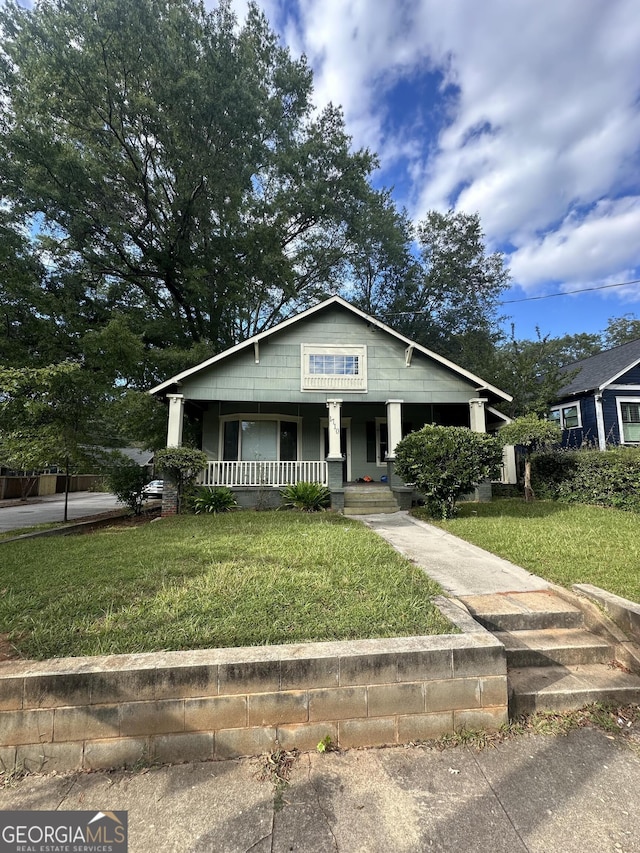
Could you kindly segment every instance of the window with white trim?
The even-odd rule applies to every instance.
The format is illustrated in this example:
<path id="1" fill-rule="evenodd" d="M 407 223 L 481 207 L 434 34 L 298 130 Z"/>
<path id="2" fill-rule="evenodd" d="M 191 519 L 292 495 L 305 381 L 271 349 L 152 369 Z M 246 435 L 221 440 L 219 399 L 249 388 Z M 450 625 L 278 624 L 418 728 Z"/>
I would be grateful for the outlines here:
<path id="1" fill-rule="evenodd" d="M 241 416 L 224 417 L 221 426 L 221 458 L 225 461 L 296 461 L 299 457 L 299 420 L 292 418 L 287 419 L 272 415 L 268 416 L 251 415 Z"/>
<path id="2" fill-rule="evenodd" d="M 621 441 L 625 444 L 640 444 L 640 399 L 618 399 L 618 405 L 620 418 L 621 432 Z"/>
<path id="3" fill-rule="evenodd" d="M 354 391 L 366 391 L 367 381 L 366 345 L 323 345 L 301 344 L 301 390 Z"/>
<path id="4" fill-rule="evenodd" d="M 561 426 L 563 430 L 568 430 L 582 427 L 580 404 L 578 403 L 555 407 L 550 411 L 549 420 L 556 423 Z"/>

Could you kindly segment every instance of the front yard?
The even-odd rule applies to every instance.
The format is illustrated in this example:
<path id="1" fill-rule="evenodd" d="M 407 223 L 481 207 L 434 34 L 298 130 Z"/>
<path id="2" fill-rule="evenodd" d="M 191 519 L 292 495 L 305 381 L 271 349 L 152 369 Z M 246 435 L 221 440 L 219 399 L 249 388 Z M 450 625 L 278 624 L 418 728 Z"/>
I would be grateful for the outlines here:
<path id="1" fill-rule="evenodd" d="M 640 517 L 637 513 L 602 507 L 546 501 L 537 501 L 527 504 L 521 499 L 507 499 L 484 504 L 461 504 L 459 518 L 435 523 L 420 510 L 414 511 L 417 516 L 506 559 L 550 581 L 569 587 L 575 583 L 589 583 L 636 602 L 640 602 Z"/>
<path id="2" fill-rule="evenodd" d="M 445 633 L 454 631 L 431 602 L 441 588 L 360 523 L 330 513 L 313 515 L 290 512 L 240 512 L 224 515 L 184 516 L 136 526 L 117 526 L 95 534 L 6 543 L 0 546 L 0 630 L 22 657 L 35 658 L 287 643 Z"/>

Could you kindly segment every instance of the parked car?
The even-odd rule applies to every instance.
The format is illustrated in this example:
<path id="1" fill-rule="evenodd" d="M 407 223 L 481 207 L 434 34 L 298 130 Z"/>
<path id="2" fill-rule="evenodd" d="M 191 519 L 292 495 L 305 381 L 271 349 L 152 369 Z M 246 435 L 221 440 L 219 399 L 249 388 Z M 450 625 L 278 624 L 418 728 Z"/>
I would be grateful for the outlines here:
<path id="1" fill-rule="evenodd" d="M 142 494 L 144 499 L 155 498 L 162 498 L 163 494 L 163 480 L 153 480 L 143 487 Z"/>

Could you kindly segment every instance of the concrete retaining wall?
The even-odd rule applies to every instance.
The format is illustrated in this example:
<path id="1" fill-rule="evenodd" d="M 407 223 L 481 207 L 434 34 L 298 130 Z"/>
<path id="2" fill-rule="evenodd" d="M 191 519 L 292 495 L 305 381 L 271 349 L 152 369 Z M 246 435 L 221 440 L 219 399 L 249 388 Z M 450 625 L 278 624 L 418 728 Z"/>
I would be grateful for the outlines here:
<path id="1" fill-rule="evenodd" d="M 41 662 L 7 662 L 0 665 L 0 767 L 24 766 L 29 771 L 112 768 L 147 763 L 166 763 L 229 758 L 268 752 L 277 748 L 311 750 L 326 736 L 342 748 L 398 744 L 431 739 L 465 728 L 494 730 L 508 720 L 505 652 L 503 646 L 462 612 L 460 617 L 473 632 L 453 635 L 231 649 L 64 659 Z"/>

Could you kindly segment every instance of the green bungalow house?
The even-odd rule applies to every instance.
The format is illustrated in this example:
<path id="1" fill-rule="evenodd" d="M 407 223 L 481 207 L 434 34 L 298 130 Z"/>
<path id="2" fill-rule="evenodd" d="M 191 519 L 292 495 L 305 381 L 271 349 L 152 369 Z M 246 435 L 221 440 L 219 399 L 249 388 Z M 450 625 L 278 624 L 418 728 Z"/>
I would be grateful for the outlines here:
<path id="1" fill-rule="evenodd" d="M 330 487 L 334 510 L 355 512 L 362 500 L 357 491 L 375 495 L 378 511 L 409 507 L 413 492 L 394 474 L 394 448 L 404 435 L 429 423 L 466 426 L 478 432 L 495 430 L 508 419 L 495 407 L 512 397 L 478 377 L 412 341 L 337 296 L 333 297 L 157 385 L 149 392 L 166 401 L 169 407 L 167 446 L 181 446 L 184 411 L 201 421 L 202 449 L 210 459 L 199 480 L 206 486 L 227 486 L 233 489 L 240 505 L 278 505 L 280 487 L 300 481 L 317 481 Z M 165 490 L 164 514 L 174 511 L 170 490 Z"/>

